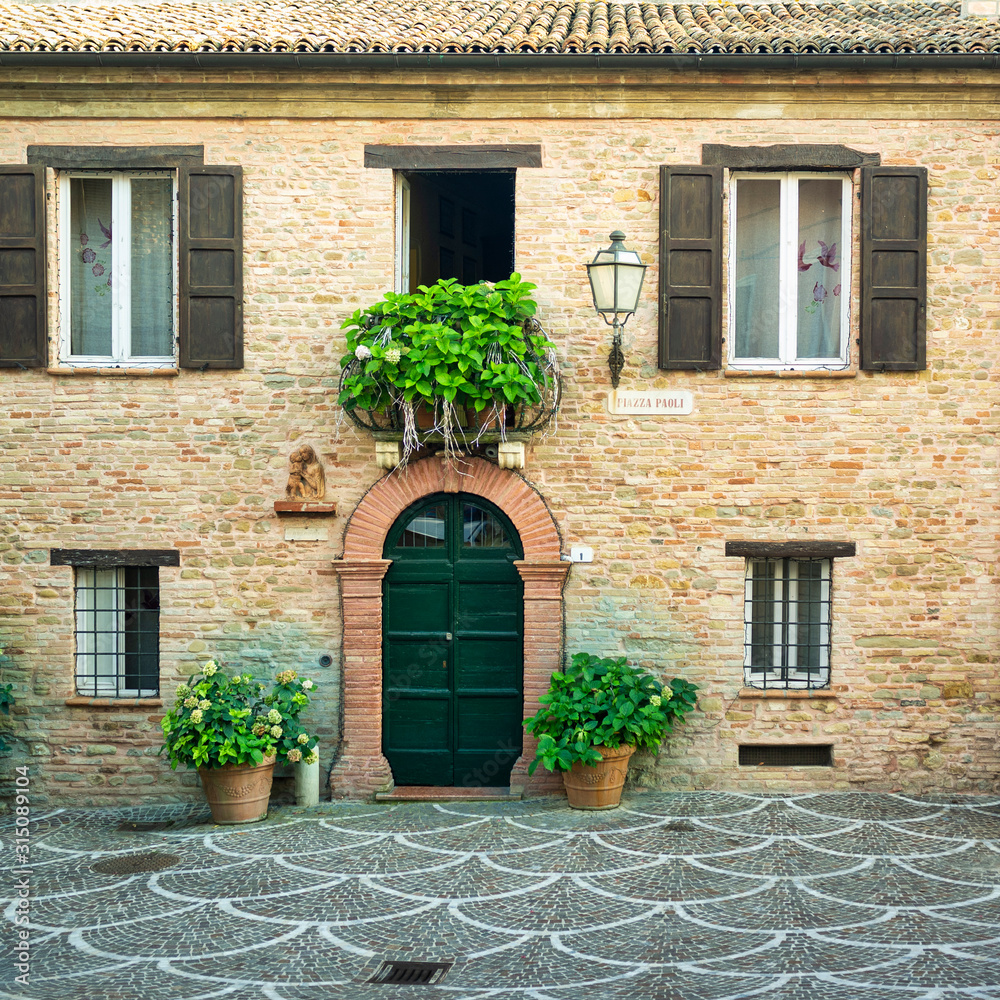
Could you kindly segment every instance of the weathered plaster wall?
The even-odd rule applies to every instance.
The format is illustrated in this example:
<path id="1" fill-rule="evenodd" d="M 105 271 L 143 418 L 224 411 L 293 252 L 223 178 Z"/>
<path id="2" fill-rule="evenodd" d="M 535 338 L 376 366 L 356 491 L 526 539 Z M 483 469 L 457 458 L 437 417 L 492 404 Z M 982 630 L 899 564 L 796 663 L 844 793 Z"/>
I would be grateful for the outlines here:
<path id="1" fill-rule="evenodd" d="M 787 102 L 744 105 L 744 118 L 720 117 L 692 94 L 676 120 L 656 114 L 614 121 L 564 116 L 540 94 L 505 121 L 421 98 L 414 118 L 258 116 L 249 92 L 223 116 L 147 118 L 137 96 L 121 120 L 92 117 L 85 103 L 60 105 L 54 118 L 28 116 L 60 89 L 21 97 L 0 128 L 0 163 L 24 162 L 26 144 L 204 144 L 206 163 L 240 163 L 244 169 L 246 366 L 242 371 L 111 377 L 0 370 L 7 405 L 0 415 L 0 556 L 4 579 L 0 608 L 4 677 L 15 681 L 20 745 L 36 766 L 35 788 L 55 800 L 101 803 L 136 795 L 193 796 L 194 775 L 172 774 L 155 752 L 162 706 L 68 707 L 73 692 L 73 570 L 47 565 L 50 547 L 180 548 L 181 566 L 160 570 L 163 695 L 209 654 L 262 672 L 292 666 L 314 677 L 321 690 L 309 717 L 319 731 L 328 770 L 339 728 L 340 596 L 330 561 L 340 556 L 345 519 L 378 476 L 371 440 L 342 419 L 335 401 L 344 316 L 391 288 L 394 256 L 392 172 L 363 168 L 364 143 L 541 143 L 544 167 L 517 171 L 517 268 L 537 285 L 542 320 L 561 350 L 567 385 L 554 429 L 530 445 L 526 473 L 551 509 L 565 542 L 594 546 L 595 563 L 573 567 L 566 590 L 567 648 L 628 656 L 667 676 L 680 673 L 702 686 L 701 711 L 639 775 L 641 783 L 681 787 L 843 787 L 981 790 L 997 788 L 997 658 L 1000 651 L 996 410 L 1000 277 L 997 122 L 970 116 L 959 80 L 914 94 L 887 88 L 869 101 L 826 101 L 830 117 L 816 117 L 816 88 L 784 86 Z M 881 154 L 884 164 L 924 164 L 930 174 L 927 371 L 837 378 L 726 377 L 724 372 L 661 372 L 655 367 L 659 164 L 700 162 L 701 143 L 767 144 L 834 142 Z M 832 691 L 821 697 L 758 697 L 742 690 L 743 559 L 724 557 L 726 540 L 854 540 L 858 555 L 834 563 Z M 645 420 L 606 413 L 608 331 L 593 312 L 583 266 L 617 227 L 650 265 L 642 307 L 627 327 L 624 389 L 683 388 L 695 394 L 691 416 Z M 306 519 L 274 516 L 273 501 L 282 497 L 289 451 L 311 443 L 323 459 L 337 518 L 307 521 L 326 537 L 295 541 Z M 736 744 L 754 742 L 834 742 L 837 767 L 781 772 L 737 768 Z M 56 242 L 49 246 L 51 328 L 58 314 Z M 941 114 L 935 94 L 946 92 L 952 117 L 928 121 L 913 110 Z"/>

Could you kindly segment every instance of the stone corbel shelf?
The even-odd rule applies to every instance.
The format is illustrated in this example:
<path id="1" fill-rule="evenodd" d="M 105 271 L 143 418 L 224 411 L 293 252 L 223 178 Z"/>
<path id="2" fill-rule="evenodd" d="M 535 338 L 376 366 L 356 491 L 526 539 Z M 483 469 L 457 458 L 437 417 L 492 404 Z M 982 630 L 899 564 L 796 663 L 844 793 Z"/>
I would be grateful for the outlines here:
<path id="1" fill-rule="evenodd" d="M 294 501 L 280 500 L 274 502 L 275 514 L 282 515 L 313 516 L 336 516 L 336 504 L 322 501 Z"/>
<path id="2" fill-rule="evenodd" d="M 480 445 L 495 445 L 497 449 L 497 464 L 504 469 L 524 469 L 526 462 L 525 442 L 530 438 L 530 432 L 522 431 L 508 431 L 503 439 L 499 432 L 485 432 L 477 438 L 472 431 L 466 436 L 470 443 L 474 440 Z M 376 463 L 379 467 L 392 470 L 402 462 L 402 433 L 398 431 L 374 431 Z M 438 435 L 421 436 L 421 443 L 431 445 L 443 442 L 443 438 Z"/>

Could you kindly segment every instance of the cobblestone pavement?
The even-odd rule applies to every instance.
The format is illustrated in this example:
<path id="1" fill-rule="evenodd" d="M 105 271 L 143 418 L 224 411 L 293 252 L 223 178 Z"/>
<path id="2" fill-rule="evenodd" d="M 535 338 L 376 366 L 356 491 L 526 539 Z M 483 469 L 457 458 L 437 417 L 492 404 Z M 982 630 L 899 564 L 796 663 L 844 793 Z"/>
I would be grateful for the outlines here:
<path id="1" fill-rule="evenodd" d="M 20 1000 L 188 1000 L 223 997 L 243 1000 L 363 1000 L 367 998 L 530 998 L 534 1000 L 944 1000 L 1000 1000 L 1000 798 L 858 793 L 767 796 L 708 792 L 631 795 L 619 811 L 573 812 L 560 800 L 467 804 L 326 804 L 310 810 L 279 809 L 264 823 L 237 828 L 212 826 L 201 806 L 52 811 L 30 818 L 30 910 L 16 910 L 18 875 L 6 872 L 0 996 Z M 383 961 L 454 962 L 440 983 L 421 986 L 366 985 Z M 18 912 L 31 916 L 29 985 L 16 983 L 13 923 Z M 117 876 L 92 870 L 124 861 L 165 866 Z M 6 862 L 13 858 L 10 817 L 0 830 Z M 167 829 L 141 829 L 156 821 L 173 821 Z"/>

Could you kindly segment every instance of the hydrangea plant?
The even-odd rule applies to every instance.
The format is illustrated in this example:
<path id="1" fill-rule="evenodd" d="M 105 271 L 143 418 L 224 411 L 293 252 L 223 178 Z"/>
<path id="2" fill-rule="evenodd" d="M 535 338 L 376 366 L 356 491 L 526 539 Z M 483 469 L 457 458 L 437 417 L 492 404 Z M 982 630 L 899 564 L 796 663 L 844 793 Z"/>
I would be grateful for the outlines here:
<path id="1" fill-rule="evenodd" d="M 178 685 L 175 706 L 167 712 L 161 724 L 165 740 L 159 753 L 166 752 L 174 769 L 182 763 L 189 768 L 259 764 L 267 758 L 281 756 L 293 762 L 300 760 L 314 764 L 316 757 L 316 739 L 302 728 L 298 716 L 309 700 L 307 692 L 315 686 L 311 680 L 299 680 L 295 670 L 279 672 L 270 693 L 265 684 L 256 681 L 250 673 L 226 675 L 215 660 L 210 660 L 185 683 Z"/>
<path id="2" fill-rule="evenodd" d="M 524 722 L 525 729 L 539 739 L 536 757 L 528 767 L 531 775 L 540 763 L 549 770 L 569 771 L 576 761 L 592 766 L 603 758 L 595 746 L 615 747 L 631 745 L 656 751 L 664 738 L 696 705 L 697 686 L 681 678 L 672 679 L 666 687 L 652 676 L 629 665 L 626 658 L 602 658 L 582 651 L 574 655 L 566 671 L 552 673 L 549 692 L 539 699 L 542 707 L 537 714 Z"/>

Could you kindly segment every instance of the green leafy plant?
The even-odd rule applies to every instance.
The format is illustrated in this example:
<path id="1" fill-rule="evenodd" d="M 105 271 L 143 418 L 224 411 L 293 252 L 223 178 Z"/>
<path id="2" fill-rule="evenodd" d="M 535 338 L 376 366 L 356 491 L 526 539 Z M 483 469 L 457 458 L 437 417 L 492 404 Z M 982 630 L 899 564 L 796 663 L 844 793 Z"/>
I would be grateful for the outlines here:
<path id="1" fill-rule="evenodd" d="M 13 684 L 0 685 L 0 712 L 9 716 L 10 712 L 10 708 L 14 703 L 14 698 L 12 692 Z M 8 751 L 10 747 L 0 734 L 0 752 Z M 1 654 L 3 649 L 0 649 Z"/>
<path id="2" fill-rule="evenodd" d="M 548 693 L 539 699 L 543 707 L 524 723 L 525 730 L 539 739 L 536 757 L 528 767 L 531 775 L 540 763 L 549 770 L 570 770 L 576 761 L 592 765 L 603 759 L 595 746 L 616 747 L 630 745 L 657 751 L 662 740 L 696 705 L 696 685 L 680 678 L 672 679 L 666 687 L 650 675 L 628 665 L 626 658 L 601 658 L 586 652 L 574 654 L 566 671 L 553 673 Z"/>
<path id="3" fill-rule="evenodd" d="M 462 285 L 454 279 L 444 279 L 410 293 L 390 293 L 370 307 L 357 311 L 344 322 L 348 350 L 341 360 L 343 373 L 338 401 L 346 410 L 393 411 L 402 423 L 404 450 L 408 453 L 421 445 L 416 410 L 422 406 L 434 415 L 428 430 L 453 447 L 460 428 L 468 425 L 470 415 L 477 415 L 479 427 L 495 426 L 503 433 L 507 407 L 537 406 L 555 375 L 554 348 L 534 318 L 537 306 L 529 293 L 537 287 L 514 272 L 507 281 Z"/>
<path id="4" fill-rule="evenodd" d="M 299 681 L 295 671 L 289 670 L 279 673 L 270 692 L 249 673 L 226 676 L 215 660 L 209 660 L 200 671 L 178 686 L 176 704 L 165 716 L 161 724 L 165 739 L 159 753 L 166 752 L 174 769 L 181 763 L 188 767 L 219 767 L 229 764 L 260 764 L 264 759 L 277 755 L 292 761 L 314 763 L 316 740 L 301 727 L 297 716 L 310 699 L 306 692 L 315 686 L 310 680 Z"/>

